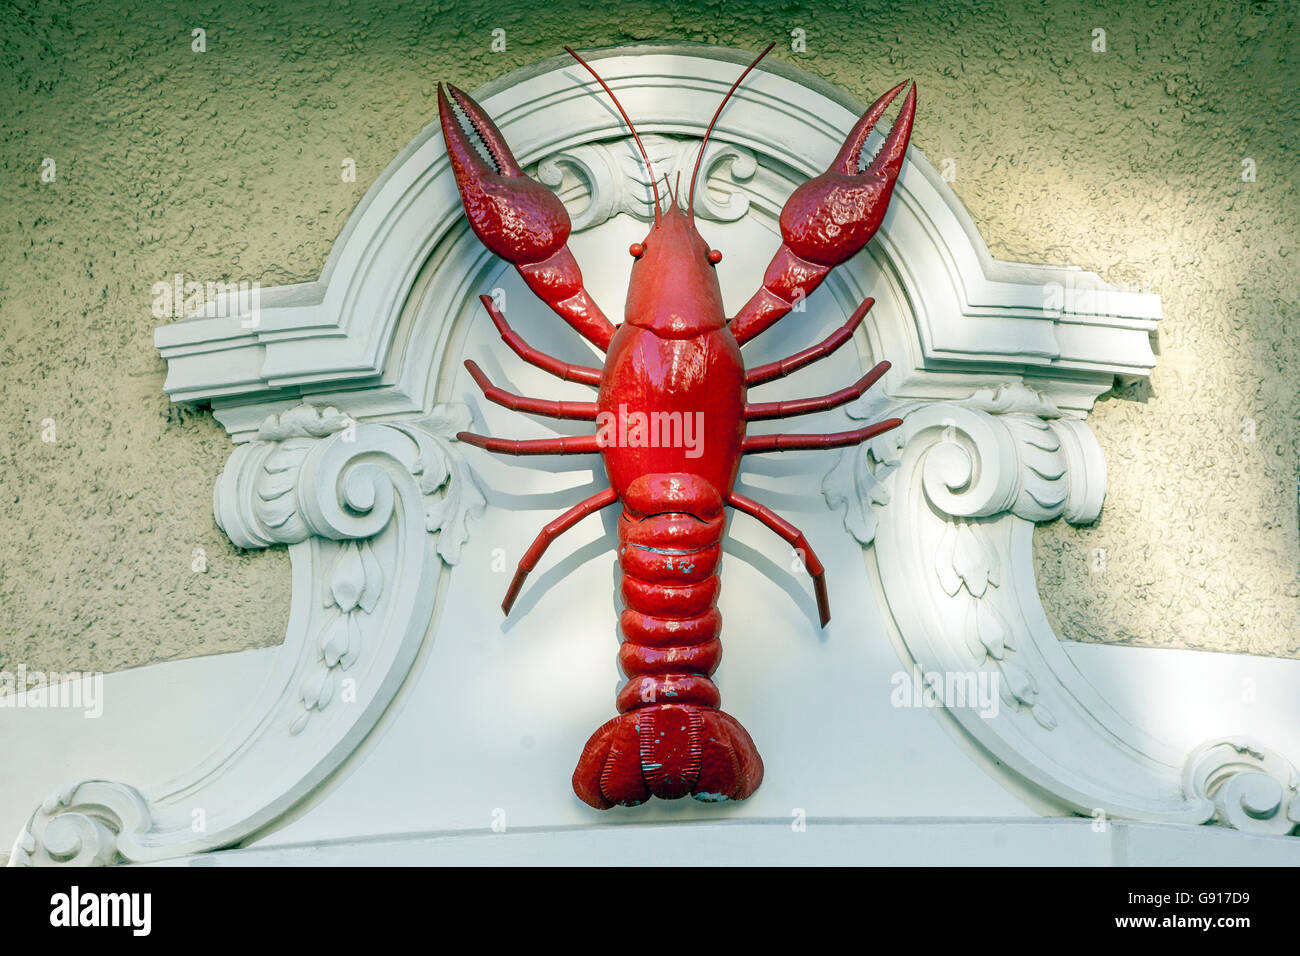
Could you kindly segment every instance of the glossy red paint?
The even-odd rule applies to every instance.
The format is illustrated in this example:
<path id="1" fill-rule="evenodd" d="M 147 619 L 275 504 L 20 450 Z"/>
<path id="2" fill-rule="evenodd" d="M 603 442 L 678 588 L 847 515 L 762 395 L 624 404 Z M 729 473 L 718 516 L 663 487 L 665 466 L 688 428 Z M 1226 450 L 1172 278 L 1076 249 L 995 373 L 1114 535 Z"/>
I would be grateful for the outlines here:
<path id="1" fill-rule="evenodd" d="M 592 435 L 523 441 L 460 433 L 461 441 L 503 454 L 602 454 L 611 485 L 547 524 L 520 561 L 502 606 L 506 614 L 550 542 L 589 514 L 621 501 L 618 538 L 622 599 L 620 664 L 629 679 L 617 696 L 618 715 L 591 735 L 572 778 L 576 795 L 595 808 L 640 804 L 651 796 L 715 801 L 745 799 L 759 786 L 763 764 L 750 736 L 734 718 L 718 709 L 721 697 L 711 677 L 720 659 L 719 566 L 727 505 L 751 515 L 791 543 L 812 577 L 822 626 L 830 620 L 823 568 L 801 531 L 764 506 L 734 492 L 742 454 L 856 445 L 902 423 L 897 419 L 833 434 L 745 436 L 747 421 L 788 417 L 838 407 L 863 395 L 890 367 L 883 361 L 853 385 L 817 398 L 749 404 L 747 389 L 767 383 L 827 356 L 848 341 L 873 304 L 870 298 L 827 340 L 779 361 L 746 370 L 740 347 L 778 320 L 872 238 L 884 217 L 907 147 L 917 102 L 913 85 L 877 157 L 863 170 L 863 149 L 871 131 L 905 83 L 886 93 L 861 117 L 827 171 L 796 189 L 779 217 L 783 241 L 754 296 L 733 319 L 726 318 L 715 267 L 722 257 L 696 230 L 692 210 L 698 159 L 683 212 L 676 190 L 663 210 L 653 168 L 634 128 L 608 85 L 571 49 L 610 97 L 631 130 L 651 177 L 655 220 L 646 238 L 629 249 L 633 261 L 623 324 L 614 327 L 584 290 L 580 269 L 566 246 L 571 222 L 556 195 L 524 175 L 492 120 L 468 95 L 450 85 L 437 91 L 442 129 L 468 221 L 487 247 L 516 267 L 530 287 L 564 320 L 607 355 L 601 369 L 565 363 L 527 345 L 485 295 L 481 298 L 504 342 L 524 360 L 561 378 L 598 387 L 596 402 L 560 402 L 515 395 L 492 384 L 473 361 L 466 366 L 488 400 L 527 413 L 594 422 Z M 712 119 L 705 142 L 730 95 L 771 46 L 739 76 Z"/>

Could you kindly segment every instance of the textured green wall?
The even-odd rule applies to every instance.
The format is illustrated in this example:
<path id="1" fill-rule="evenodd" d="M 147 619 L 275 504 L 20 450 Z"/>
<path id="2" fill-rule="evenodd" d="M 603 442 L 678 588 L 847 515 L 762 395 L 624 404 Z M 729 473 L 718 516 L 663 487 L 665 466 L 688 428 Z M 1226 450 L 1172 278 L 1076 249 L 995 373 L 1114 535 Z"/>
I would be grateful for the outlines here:
<path id="1" fill-rule="evenodd" d="M 210 490 L 229 452 L 228 438 L 205 411 L 170 407 L 161 390 L 165 367 L 152 347 L 151 286 L 176 272 L 201 280 L 246 279 L 269 285 L 315 278 L 350 211 L 385 165 L 434 115 L 434 82 L 447 78 L 468 89 L 560 50 L 641 41 L 698 41 L 755 50 L 777 39 L 779 56 L 867 101 L 903 77 L 915 77 L 922 97 L 914 141 L 937 166 L 952 158 L 956 189 L 998 257 L 1076 264 L 1164 296 L 1159 366 L 1150 384 L 1105 398 L 1091 420 L 1110 462 L 1110 490 L 1101 522 L 1089 529 L 1040 528 L 1035 549 L 1046 603 L 1063 637 L 1295 656 L 1300 650 L 1300 591 L 1296 504 L 1299 342 L 1291 328 L 1300 216 L 1297 188 L 1297 7 L 1280 3 L 962 4 L 616 2 L 592 7 L 562 0 L 409 4 L 153 3 L 20 3 L 0 10 L 0 397 L 0 668 L 113 670 L 149 662 L 274 644 L 283 638 L 290 576 L 284 551 L 238 553 L 212 523 Z M 343 157 L 357 160 L 357 183 L 339 180 Z M 789 50 L 792 29 L 806 30 L 807 53 Z M 192 29 L 205 28 L 207 52 L 192 52 Z M 493 28 L 506 30 L 506 52 L 490 51 Z M 40 181 L 43 158 L 55 159 L 55 182 Z M 192 571 L 194 548 L 206 552 L 206 573 Z M 1092 52 L 1095 28 L 1105 30 L 1107 52 Z M 1254 160 L 1257 181 L 1242 182 L 1243 159 Z"/>

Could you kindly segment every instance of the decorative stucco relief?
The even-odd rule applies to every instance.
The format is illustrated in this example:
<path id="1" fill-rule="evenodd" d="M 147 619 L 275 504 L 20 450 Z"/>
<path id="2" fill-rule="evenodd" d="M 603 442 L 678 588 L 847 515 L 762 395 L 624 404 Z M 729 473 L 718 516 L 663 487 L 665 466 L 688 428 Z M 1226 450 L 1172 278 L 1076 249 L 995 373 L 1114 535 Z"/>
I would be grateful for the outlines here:
<path id="1" fill-rule="evenodd" d="M 451 326 L 477 292 L 484 256 L 466 237 L 441 143 L 430 127 L 403 152 L 358 207 L 318 282 L 267 290 L 254 326 L 245 315 L 200 314 L 157 331 L 174 399 L 208 401 L 237 443 L 213 500 L 219 524 L 240 548 L 288 543 L 294 570 L 293 609 L 267 693 L 232 736 L 233 743 L 161 787 L 90 780 L 62 789 L 39 807 L 16 843 L 11 863 L 111 862 L 159 859 L 231 845 L 273 822 L 333 773 L 394 700 L 433 618 L 441 569 L 455 560 L 484 498 L 452 439 L 468 413 L 440 398 L 439 371 L 457 363 Z M 1118 374 L 1142 378 L 1155 363 L 1148 335 L 1161 315 L 1158 298 L 1114 289 L 1088 273 L 994 261 L 947 185 L 915 149 L 910 155 L 874 255 L 858 257 L 832 286 L 839 299 L 882 296 L 873 325 L 860 333 L 859 351 L 895 363 L 883 386 L 888 405 L 850 409 L 861 418 L 897 414 L 904 426 L 863 448 L 846 451 L 825 479 L 823 493 L 864 548 L 864 574 L 878 581 L 908 663 L 924 671 L 996 673 L 1004 706 L 992 719 L 961 706 L 947 709 L 995 776 L 1034 788 L 1060 811 L 1290 833 L 1295 827 L 1295 774 L 1287 760 L 1250 741 L 1212 741 L 1188 755 L 1164 745 L 1119 716 L 1078 676 L 1049 627 L 1038 597 L 1031 556 L 1035 522 L 1095 520 L 1104 494 L 1106 465 L 1084 417 Z M 783 198 L 834 149 L 860 112 L 786 70 L 760 74 L 719 123 L 702 213 L 724 223 L 752 223 L 771 234 Z M 596 102 L 572 98 L 572 76 L 545 63 L 521 77 L 478 94 L 524 161 L 579 208 L 584 230 L 603 229 L 623 215 L 642 216 L 644 190 L 622 131 Z M 730 82 L 734 65 L 693 50 L 610 54 L 599 65 L 631 107 L 665 131 L 653 144 L 669 160 L 703 130 L 699 102 Z M 195 795 L 216 813 L 202 835 L 189 825 Z M 674 81 L 638 103 L 636 82 L 649 73 Z M 1044 300 L 1051 285 L 1102 293 Z M 332 706 L 345 691 L 362 706 Z"/>
<path id="2" fill-rule="evenodd" d="M 265 419 L 253 441 L 236 448 L 214 490 L 214 510 L 218 523 L 236 545 L 250 549 L 288 543 L 295 570 L 294 605 L 286 638 L 263 692 L 220 750 L 146 795 L 128 783 L 89 779 L 61 789 L 44 800 L 15 842 L 9 865 L 58 864 L 84 865 L 157 860 L 228 846 L 283 813 L 327 777 L 371 729 L 387 707 L 423 640 L 443 565 L 455 564 L 484 500 L 453 436 L 470 421 L 466 407 L 440 405 L 421 418 L 381 425 L 358 423 L 336 408 L 303 405 Z M 330 706 L 342 697 L 348 706 Z"/>

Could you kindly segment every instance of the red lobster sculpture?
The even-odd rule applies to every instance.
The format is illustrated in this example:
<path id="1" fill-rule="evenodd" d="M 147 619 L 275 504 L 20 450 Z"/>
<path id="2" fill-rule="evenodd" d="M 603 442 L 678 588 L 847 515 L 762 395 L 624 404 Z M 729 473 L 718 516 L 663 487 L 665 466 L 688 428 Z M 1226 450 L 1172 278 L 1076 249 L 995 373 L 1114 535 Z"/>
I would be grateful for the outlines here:
<path id="1" fill-rule="evenodd" d="M 898 418 L 835 434 L 772 434 L 746 437 L 747 422 L 834 409 L 861 396 L 890 366 L 883 361 L 853 385 L 821 397 L 779 402 L 747 402 L 747 389 L 775 380 L 828 355 L 848 341 L 874 302 L 869 298 L 827 340 L 781 360 L 746 370 L 739 348 L 784 316 L 872 238 L 884 217 L 907 148 L 915 110 L 914 85 L 874 162 L 861 169 L 867 137 L 906 82 L 886 93 L 860 118 L 827 171 L 797 188 L 779 216 L 783 243 L 764 275 L 762 286 L 734 318 L 727 320 L 714 267 L 722 256 L 703 239 L 693 223 L 693 196 L 705 145 L 726 102 L 771 46 L 738 77 L 714 115 L 697 155 L 684 214 L 676 194 L 662 212 L 656 175 L 632 123 L 605 81 L 571 49 L 564 48 L 595 77 L 627 123 L 646 164 L 655 198 L 654 223 L 644 241 L 631 245 L 632 270 L 622 325 L 614 326 L 585 291 L 578 265 L 567 246 L 571 220 L 553 192 L 524 175 L 497 128 L 478 104 L 451 84 L 438 90 L 441 127 L 468 221 L 486 247 L 515 266 L 530 288 L 574 329 L 607 355 L 602 369 L 573 365 L 527 346 L 486 294 L 480 298 L 505 343 L 524 360 L 559 377 L 598 388 L 596 402 L 550 401 L 511 394 L 492 384 L 472 360 L 465 364 L 488 400 L 528 414 L 601 422 L 597 435 L 514 441 L 463 432 L 458 439 L 490 451 L 514 455 L 602 453 L 611 485 L 547 524 L 520 561 L 502 605 L 507 615 L 529 573 L 555 538 L 587 516 L 621 500 L 618 556 L 623 576 L 620 661 L 628 680 L 617 697 L 618 714 L 590 737 L 572 778 L 576 795 L 595 808 L 638 805 L 650 797 L 743 800 L 760 785 L 764 767 L 750 736 L 737 720 L 719 709 L 719 690 L 710 678 L 721 658 L 718 569 L 727 505 L 753 516 L 797 549 L 812 577 L 822 626 L 830 619 L 823 567 L 798 528 L 733 488 L 742 454 L 854 446 L 902 423 Z M 659 447 L 610 437 L 629 435 L 629 419 L 636 415 L 703 415 L 703 448 Z"/>

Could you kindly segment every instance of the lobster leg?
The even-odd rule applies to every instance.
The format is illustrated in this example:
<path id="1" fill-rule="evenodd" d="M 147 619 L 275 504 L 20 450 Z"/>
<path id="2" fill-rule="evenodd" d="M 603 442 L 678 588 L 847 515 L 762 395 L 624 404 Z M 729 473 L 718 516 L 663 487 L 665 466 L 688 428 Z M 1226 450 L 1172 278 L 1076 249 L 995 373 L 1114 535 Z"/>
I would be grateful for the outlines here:
<path id="1" fill-rule="evenodd" d="M 552 542 L 587 516 L 617 501 L 617 494 L 613 488 L 608 488 L 586 499 L 545 525 L 520 561 L 502 604 L 503 612 L 508 615 L 527 577 Z"/>
<path id="2" fill-rule="evenodd" d="M 829 602 L 824 573 L 824 567 L 808 543 L 802 531 L 765 506 L 733 491 L 728 498 L 728 504 L 753 517 L 787 541 L 799 554 L 802 562 L 812 577 L 821 626 L 825 627 L 830 619 Z"/>
<path id="3" fill-rule="evenodd" d="M 747 421 L 787 417 L 832 409 L 859 398 L 889 370 L 890 362 L 882 361 L 852 386 L 821 397 L 777 402 L 745 404 L 744 416 Z"/>
<path id="4" fill-rule="evenodd" d="M 916 89 L 913 85 L 878 155 L 867 169 L 861 170 L 863 149 L 873 128 L 905 83 L 882 95 L 856 124 L 827 171 L 797 187 L 783 208 L 780 219 L 783 243 L 766 270 L 761 287 L 732 321 L 730 328 L 741 346 L 790 312 L 795 304 L 816 289 L 833 268 L 853 257 L 875 235 L 885 215 L 908 146 L 916 105 Z"/>
<path id="5" fill-rule="evenodd" d="M 874 298 L 867 298 L 849 318 L 846 323 L 821 342 L 781 360 L 754 367 L 746 373 L 746 387 L 753 387 L 788 375 L 814 362 L 831 354 L 849 340 L 875 302 Z"/>
<path id="6" fill-rule="evenodd" d="M 514 265 L 531 289 L 575 330 L 604 352 L 616 329 L 585 290 L 579 268 L 567 244 L 572 223 L 563 204 L 553 192 L 524 174 L 491 117 L 470 97 L 452 84 L 438 85 L 439 114 L 447 150 L 468 221 L 477 236 L 490 251 Z"/>
<path id="7" fill-rule="evenodd" d="M 521 359 L 566 381 L 573 381 L 588 385 L 599 386 L 602 374 L 598 369 L 568 363 L 530 346 L 509 325 L 505 317 L 495 306 L 490 296 L 483 293 L 480 298 L 502 339 Z"/>
<path id="8" fill-rule="evenodd" d="M 822 450 L 859 444 L 869 440 L 902 424 L 902 419 L 893 418 L 868 426 L 848 431 L 825 434 L 789 434 L 781 433 L 745 437 L 741 454 L 804 450 Z"/>
<path id="9" fill-rule="evenodd" d="M 488 400 L 510 409 L 562 419 L 595 420 L 598 411 L 595 403 L 587 402 L 555 401 L 539 399 L 517 395 L 493 385 L 486 375 L 476 363 L 471 360 L 465 360 L 465 366 Z"/>
<path id="10" fill-rule="evenodd" d="M 459 432 L 456 436 L 458 440 L 495 453 L 519 455 L 581 454 L 594 453 L 600 450 L 596 435 L 568 436 L 543 439 L 517 440 L 493 438 L 469 432 Z"/>

